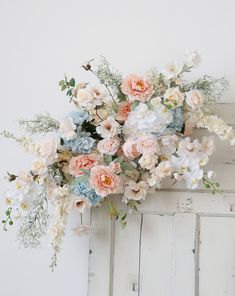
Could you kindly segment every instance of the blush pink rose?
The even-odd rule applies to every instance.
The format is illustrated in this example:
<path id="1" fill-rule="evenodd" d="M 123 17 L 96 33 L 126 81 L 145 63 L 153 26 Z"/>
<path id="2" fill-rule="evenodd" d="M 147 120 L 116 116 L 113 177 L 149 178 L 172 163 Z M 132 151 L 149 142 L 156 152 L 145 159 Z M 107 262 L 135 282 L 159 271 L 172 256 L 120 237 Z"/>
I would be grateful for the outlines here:
<path id="1" fill-rule="evenodd" d="M 129 137 L 125 142 L 122 147 L 123 152 L 126 157 L 131 160 L 132 160 L 140 156 L 140 153 L 137 148 L 137 142 L 138 142 L 137 138 L 133 137 Z"/>
<path id="2" fill-rule="evenodd" d="M 111 162 L 109 165 L 110 168 L 113 173 L 118 174 L 122 172 L 121 166 L 120 163 L 116 162 Z"/>
<path id="3" fill-rule="evenodd" d="M 124 94 L 128 96 L 128 98 L 132 101 L 137 100 L 143 102 L 144 102 L 150 99 L 153 94 L 153 86 L 151 82 L 151 81 L 146 78 L 141 77 L 134 74 L 131 74 L 124 79 L 121 86 L 121 89 Z"/>
<path id="4" fill-rule="evenodd" d="M 156 138 L 154 135 L 148 134 L 150 135 L 144 135 L 139 138 L 137 144 L 137 150 L 142 154 L 149 153 L 153 154 L 154 153 L 159 153 L 160 149 Z"/>
<path id="5" fill-rule="evenodd" d="M 98 155 L 94 154 L 84 154 L 86 155 L 81 155 L 71 158 L 70 162 L 69 163 L 69 173 L 73 176 L 79 176 L 84 174 L 84 171 L 81 169 L 89 170 L 96 164 L 97 164 L 98 159 Z"/>
<path id="6" fill-rule="evenodd" d="M 117 114 L 116 116 L 116 120 L 121 121 L 126 121 L 130 112 L 131 112 L 131 102 L 121 102 L 118 106 Z"/>
<path id="7" fill-rule="evenodd" d="M 99 165 L 92 167 L 89 180 L 91 188 L 93 188 L 97 194 L 103 197 L 104 197 L 110 194 L 120 193 L 122 186 L 122 182 L 120 177 L 114 173 L 113 172 L 109 167 L 100 165 Z"/>
<path id="8" fill-rule="evenodd" d="M 97 146 L 97 150 L 102 154 L 114 155 L 117 151 L 120 145 L 120 140 L 117 138 L 106 138 L 98 142 Z"/>

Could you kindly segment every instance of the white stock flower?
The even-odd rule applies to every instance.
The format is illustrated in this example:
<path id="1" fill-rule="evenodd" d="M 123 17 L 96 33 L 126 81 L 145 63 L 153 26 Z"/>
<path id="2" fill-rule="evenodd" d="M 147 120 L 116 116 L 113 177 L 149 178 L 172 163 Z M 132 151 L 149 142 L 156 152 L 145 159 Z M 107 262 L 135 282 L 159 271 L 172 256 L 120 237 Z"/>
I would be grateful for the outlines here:
<path id="1" fill-rule="evenodd" d="M 69 116 L 60 121 L 60 126 L 59 131 L 63 139 L 70 140 L 76 137 L 76 131 L 75 133 L 76 127 L 76 126 L 73 122 L 72 118 Z"/>
<path id="2" fill-rule="evenodd" d="M 215 146 L 214 141 L 212 137 L 203 137 L 202 142 L 202 151 L 208 155 L 211 155 L 215 149 Z"/>
<path id="3" fill-rule="evenodd" d="M 39 156 L 48 164 L 52 164 L 57 158 L 57 152 L 58 144 L 56 140 L 54 139 L 46 139 L 48 140 L 43 140 L 43 141 L 39 143 Z"/>
<path id="4" fill-rule="evenodd" d="M 131 111 L 125 123 L 123 130 L 124 134 L 129 135 L 138 134 L 136 135 L 150 132 L 158 135 L 162 135 L 166 129 L 167 125 L 173 120 L 172 113 L 162 104 L 158 104 L 151 109 L 149 109 L 147 105 L 141 102 L 133 111 Z"/>
<path id="5" fill-rule="evenodd" d="M 129 182 L 124 192 L 124 201 L 127 202 L 129 201 L 127 200 L 137 200 L 135 201 L 143 200 L 146 198 L 148 191 L 148 185 L 145 181 L 141 181 L 137 183 L 133 181 L 129 181 Z"/>
<path id="6" fill-rule="evenodd" d="M 187 60 L 187 64 L 190 66 L 194 66 L 194 67 L 198 66 L 201 62 L 201 57 L 197 51 L 193 50 L 189 51 L 188 50 L 185 54 Z"/>
<path id="7" fill-rule="evenodd" d="M 120 134 L 121 130 L 119 123 L 115 120 L 114 116 L 110 116 L 105 120 L 104 120 L 100 123 L 96 129 L 97 133 L 101 135 L 102 138 L 113 138 L 119 134 Z"/>
<path id="8" fill-rule="evenodd" d="M 138 162 L 139 162 L 139 163 L 142 168 L 150 170 L 153 169 L 158 162 L 158 156 L 154 154 L 148 153 L 144 153 L 146 154 L 143 154 L 141 158 L 140 158 Z"/>
<path id="9" fill-rule="evenodd" d="M 164 104 L 172 109 L 175 109 L 176 107 L 183 106 L 184 99 L 184 95 L 179 89 L 179 87 L 174 87 L 166 90 L 164 97 Z"/>
<path id="10" fill-rule="evenodd" d="M 176 152 L 176 144 L 178 140 L 177 136 L 175 135 L 169 135 L 161 137 L 160 142 L 159 140 L 160 146 L 160 155 L 164 155 L 169 156 Z"/>
<path id="11" fill-rule="evenodd" d="M 186 102 L 193 110 L 198 109 L 202 107 L 204 102 L 204 97 L 202 93 L 198 90 L 192 90 L 186 93 Z"/>

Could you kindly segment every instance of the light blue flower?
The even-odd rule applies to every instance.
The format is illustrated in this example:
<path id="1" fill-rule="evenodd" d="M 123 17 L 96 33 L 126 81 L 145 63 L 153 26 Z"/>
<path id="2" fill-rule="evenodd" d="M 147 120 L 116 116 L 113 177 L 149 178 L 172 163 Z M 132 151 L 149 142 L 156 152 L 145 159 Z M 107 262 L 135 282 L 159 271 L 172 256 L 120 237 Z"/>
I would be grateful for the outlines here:
<path id="1" fill-rule="evenodd" d="M 64 144 L 63 142 L 64 147 L 70 150 L 74 153 L 87 154 L 91 152 L 91 148 L 92 149 L 95 142 L 95 141 L 91 136 L 90 138 L 90 133 L 81 132 L 76 138 L 69 140 L 64 140 Z"/>
<path id="2" fill-rule="evenodd" d="M 72 184 L 71 189 L 75 195 L 81 196 L 87 198 L 93 206 L 95 206 L 99 204 L 99 203 L 102 199 L 102 197 L 96 194 L 96 192 L 92 189 L 90 187 L 88 181 L 84 181 L 80 182 L 78 177 L 78 179 L 75 178 Z"/>
<path id="3" fill-rule="evenodd" d="M 74 124 L 78 125 L 82 125 L 85 121 L 87 122 L 91 120 L 91 118 L 90 114 L 86 111 L 82 109 L 78 109 L 78 110 L 71 113 L 70 115 L 74 123 Z"/>
<path id="4" fill-rule="evenodd" d="M 180 132 L 183 130 L 184 123 L 183 108 L 181 107 L 179 107 L 172 110 L 173 119 L 172 121 L 168 127 L 173 133 Z"/>

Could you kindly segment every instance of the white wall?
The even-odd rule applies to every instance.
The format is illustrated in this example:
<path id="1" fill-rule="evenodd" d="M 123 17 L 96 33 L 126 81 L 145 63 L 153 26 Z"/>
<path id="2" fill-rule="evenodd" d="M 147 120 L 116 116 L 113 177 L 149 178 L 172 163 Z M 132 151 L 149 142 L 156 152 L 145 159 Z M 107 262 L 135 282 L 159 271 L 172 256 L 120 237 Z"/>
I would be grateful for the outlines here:
<path id="1" fill-rule="evenodd" d="M 216 75 L 226 74 L 230 78 L 232 86 L 224 100 L 235 102 L 235 32 L 234 0 L 197 0 L 161 1 L 147 0 L 143 1 L 131 0 L 110 1 L 106 0 L 93 1 L 63 0 L 0 0 L 0 95 L 1 99 L 0 118 L 0 129 L 15 130 L 15 121 L 20 117 L 29 117 L 33 114 L 47 110 L 52 114 L 59 117 L 71 108 L 66 99 L 59 91 L 57 82 L 65 72 L 84 80 L 88 79 L 88 73 L 83 72 L 80 66 L 84 61 L 102 54 L 116 67 L 125 73 L 132 72 L 143 72 L 156 64 L 161 68 L 170 60 L 181 57 L 186 49 L 198 49 L 202 54 L 204 64 L 191 76 L 197 76 L 206 73 Z M 35 295 L 82 296 L 86 295 L 87 279 L 87 254 L 88 242 L 86 238 L 81 240 L 70 235 L 66 240 L 64 250 L 60 257 L 58 270 L 52 275 L 48 268 L 50 253 L 45 243 L 43 250 L 31 251 L 18 250 L 15 241 L 15 230 L 7 233 L 0 232 L 0 295 L 12 296 L 16 294 L 20 296 Z M 6 185 L 3 179 L 6 171 L 14 172 L 21 168 L 27 168 L 31 161 L 14 143 L 0 139 L 1 148 L 0 159 L 0 181 L 1 193 Z M 1 206 L 0 220 L 2 220 L 3 207 Z"/>

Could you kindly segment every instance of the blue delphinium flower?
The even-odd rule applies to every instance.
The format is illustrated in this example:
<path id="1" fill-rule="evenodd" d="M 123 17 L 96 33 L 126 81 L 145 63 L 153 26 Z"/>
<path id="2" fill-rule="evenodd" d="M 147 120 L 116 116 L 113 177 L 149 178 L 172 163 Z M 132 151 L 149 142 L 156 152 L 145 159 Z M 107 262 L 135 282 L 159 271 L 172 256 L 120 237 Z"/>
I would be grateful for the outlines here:
<path id="1" fill-rule="evenodd" d="M 75 138 L 70 140 L 64 140 L 64 144 L 63 142 L 64 147 L 70 150 L 74 153 L 86 154 L 90 153 L 95 141 L 91 136 L 90 138 L 90 133 L 82 132 Z"/>
<path id="2" fill-rule="evenodd" d="M 97 195 L 95 191 L 94 190 L 90 188 L 88 181 L 84 181 L 80 182 L 78 177 L 78 179 L 75 178 L 75 179 L 72 184 L 71 189 L 75 195 L 82 196 L 88 199 L 91 203 L 94 206 L 98 205 L 102 198 L 101 196 Z"/>
<path id="3" fill-rule="evenodd" d="M 183 128 L 184 122 L 183 112 L 183 108 L 181 107 L 179 107 L 172 110 L 173 119 L 169 126 L 168 127 L 173 133 L 177 132 L 181 132 Z"/>
<path id="4" fill-rule="evenodd" d="M 85 121 L 87 122 L 91 120 L 92 119 L 90 114 L 86 111 L 82 109 L 78 109 L 78 110 L 71 113 L 70 115 L 74 123 L 74 124 L 78 125 L 82 125 Z"/>

